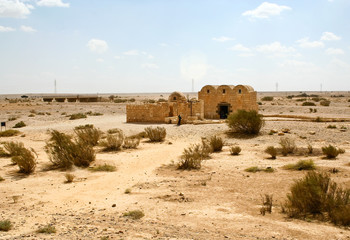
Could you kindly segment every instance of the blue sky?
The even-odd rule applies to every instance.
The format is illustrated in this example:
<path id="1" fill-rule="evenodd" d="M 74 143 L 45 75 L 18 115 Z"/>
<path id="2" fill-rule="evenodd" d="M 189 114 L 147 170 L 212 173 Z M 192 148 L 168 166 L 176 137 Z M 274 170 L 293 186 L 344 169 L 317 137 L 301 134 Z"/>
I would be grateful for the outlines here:
<path id="1" fill-rule="evenodd" d="M 58 93 L 110 93 L 191 91 L 193 78 L 196 92 L 205 84 L 247 84 L 252 86 L 258 91 L 275 91 L 277 82 L 279 91 L 295 91 L 320 90 L 321 86 L 323 90 L 350 90 L 350 0 L 284 0 L 267 2 L 250 0 L 83 0 L 0 0 L 0 94 L 11 93 L 28 93 L 53 92 L 56 78 Z"/>

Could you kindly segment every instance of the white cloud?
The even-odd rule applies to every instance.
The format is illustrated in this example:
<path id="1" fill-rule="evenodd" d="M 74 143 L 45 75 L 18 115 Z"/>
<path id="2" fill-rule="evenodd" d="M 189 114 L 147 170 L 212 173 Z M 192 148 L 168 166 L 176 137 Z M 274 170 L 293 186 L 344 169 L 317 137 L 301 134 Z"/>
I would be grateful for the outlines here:
<path id="1" fill-rule="evenodd" d="M 117 60 L 124 58 L 121 56 L 116 55 L 115 57 L 114 55 L 114 59 L 119 59 Z"/>
<path id="2" fill-rule="evenodd" d="M 38 31 L 29 26 L 25 26 L 23 25 L 19 28 L 24 32 L 27 32 L 30 33 Z"/>
<path id="3" fill-rule="evenodd" d="M 62 0 L 39 0 L 37 3 L 38 6 L 53 7 L 68 7 L 71 5 L 68 3 L 63 3 Z"/>
<path id="4" fill-rule="evenodd" d="M 0 32 L 8 32 L 15 31 L 15 29 L 10 27 L 8 27 L 0 26 Z"/>
<path id="5" fill-rule="evenodd" d="M 233 38 L 228 37 L 222 36 L 217 38 L 215 37 L 211 39 L 218 42 L 222 42 L 231 41 L 235 39 Z"/>
<path id="6" fill-rule="evenodd" d="M 262 4 L 255 9 L 246 11 L 247 12 L 242 13 L 243 16 L 246 16 L 254 18 L 268 18 L 271 16 L 280 15 L 281 12 L 285 10 L 291 10 L 292 8 L 288 6 L 279 5 L 272 3 L 267 2 L 263 2 Z"/>
<path id="7" fill-rule="evenodd" d="M 160 43 L 160 46 L 163 47 L 167 47 L 170 46 L 166 43 Z"/>
<path id="8" fill-rule="evenodd" d="M 256 47 L 256 49 L 259 53 L 260 52 L 268 54 L 272 54 L 276 56 L 284 56 L 289 53 L 295 53 L 295 49 L 293 47 L 289 47 L 281 45 L 281 43 L 276 41 L 270 44 L 260 45 Z"/>
<path id="9" fill-rule="evenodd" d="M 87 47 L 91 50 L 90 51 L 101 54 L 102 53 L 108 50 L 108 45 L 106 41 L 98 39 L 92 39 L 87 43 Z"/>
<path id="10" fill-rule="evenodd" d="M 251 52 L 251 49 L 248 48 L 243 46 L 242 44 L 237 44 L 234 46 L 229 48 L 229 50 L 243 52 Z"/>
<path id="11" fill-rule="evenodd" d="M 140 54 L 138 50 L 134 49 L 132 50 L 130 50 L 123 53 L 125 55 L 132 56 L 136 56 Z"/>
<path id="12" fill-rule="evenodd" d="M 332 41 L 339 40 L 342 38 L 338 36 L 331 32 L 324 32 L 322 35 L 321 40 L 324 41 Z"/>
<path id="13" fill-rule="evenodd" d="M 287 60 L 283 63 L 279 65 L 283 67 L 315 67 L 315 65 L 313 63 L 300 61 L 294 60 Z"/>
<path id="14" fill-rule="evenodd" d="M 343 55 L 344 53 L 344 51 L 342 49 L 338 48 L 329 48 L 326 50 L 326 54 L 331 55 Z"/>
<path id="15" fill-rule="evenodd" d="M 34 8 L 32 5 L 28 4 L 26 4 L 17 0 L 0 0 L 0 17 L 11 18 L 24 18 L 32 12 L 29 10 Z"/>
<path id="16" fill-rule="evenodd" d="M 100 63 L 104 62 L 104 59 L 100 58 L 96 59 L 96 61 Z"/>
<path id="17" fill-rule="evenodd" d="M 151 63 L 147 63 L 140 65 L 143 67 L 141 68 L 152 69 L 159 69 L 159 66 L 157 64 Z"/>
<path id="18" fill-rule="evenodd" d="M 309 41 L 309 38 L 307 37 L 296 41 L 299 45 L 300 47 L 305 48 L 322 48 L 324 47 L 324 43 L 320 41 Z"/>

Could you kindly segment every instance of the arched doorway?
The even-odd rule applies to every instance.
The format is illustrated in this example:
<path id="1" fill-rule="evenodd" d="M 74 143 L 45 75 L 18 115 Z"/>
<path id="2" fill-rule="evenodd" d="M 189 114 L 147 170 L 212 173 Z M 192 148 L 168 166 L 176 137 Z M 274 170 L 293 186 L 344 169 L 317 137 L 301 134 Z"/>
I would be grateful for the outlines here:
<path id="1" fill-rule="evenodd" d="M 219 114 L 219 118 L 222 119 L 227 119 L 227 118 L 231 111 L 232 112 L 231 108 L 231 104 L 227 103 L 219 103 L 217 107 L 217 113 Z"/>

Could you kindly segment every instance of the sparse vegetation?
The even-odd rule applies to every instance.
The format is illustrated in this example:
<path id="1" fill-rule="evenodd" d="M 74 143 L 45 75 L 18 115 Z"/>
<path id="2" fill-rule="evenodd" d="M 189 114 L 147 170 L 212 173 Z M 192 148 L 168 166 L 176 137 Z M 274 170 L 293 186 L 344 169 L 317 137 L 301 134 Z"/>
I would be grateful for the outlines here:
<path id="1" fill-rule="evenodd" d="M 206 159 L 208 159 L 210 154 L 212 151 L 210 146 L 204 141 L 202 141 L 202 144 L 195 144 L 185 149 L 182 155 L 178 164 L 178 169 L 190 170 L 193 169 L 200 169 L 201 167 L 201 162 Z"/>
<path id="2" fill-rule="evenodd" d="M 116 167 L 112 165 L 106 164 L 102 165 L 98 165 L 94 167 L 89 169 L 90 170 L 96 172 L 102 172 L 100 171 L 107 172 L 112 172 L 116 171 Z"/>
<path id="3" fill-rule="evenodd" d="M 139 146 L 140 142 L 140 138 L 138 137 L 128 137 L 124 139 L 124 142 L 123 147 L 129 149 L 135 149 Z"/>
<path id="4" fill-rule="evenodd" d="M 12 157 L 15 156 L 19 155 L 22 148 L 24 148 L 24 147 L 23 143 L 19 142 L 12 141 L 10 142 L 4 142 L 4 147 L 7 152 L 8 156 Z"/>
<path id="5" fill-rule="evenodd" d="M 131 193 L 131 189 L 129 188 L 128 188 L 123 192 L 126 194 L 130 194 Z"/>
<path id="6" fill-rule="evenodd" d="M 260 210 L 260 213 L 264 216 L 266 212 L 270 213 L 270 214 L 272 213 L 273 199 L 273 195 L 265 194 L 265 196 L 262 196 L 262 206 Z"/>
<path id="7" fill-rule="evenodd" d="M 15 116 L 10 116 L 8 119 L 8 121 L 13 121 L 17 120 L 17 117 Z"/>
<path id="8" fill-rule="evenodd" d="M 71 173 L 66 173 L 65 176 L 66 180 L 65 183 L 72 183 L 74 181 L 75 177 L 75 175 Z"/>
<path id="9" fill-rule="evenodd" d="M 240 151 L 241 153 L 241 148 L 238 146 L 231 146 L 230 149 L 230 154 L 233 155 L 239 155 Z"/>
<path id="10" fill-rule="evenodd" d="M 78 119 L 87 118 L 87 116 L 85 114 L 81 113 L 78 113 L 70 115 L 69 121 L 70 120 L 74 120 Z"/>
<path id="11" fill-rule="evenodd" d="M 118 151 L 122 147 L 124 140 L 124 135 L 122 131 L 121 131 L 114 134 L 108 134 L 106 138 L 106 139 L 100 141 L 100 146 L 104 147 L 103 148 L 103 151 Z"/>
<path id="12" fill-rule="evenodd" d="M 281 145 L 281 149 L 282 155 L 286 156 L 287 155 L 293 153 L 297 148 L 295 142 L 295 140 L 291 138 L 287 137 L 282 137 L 280 140 L 279 144 Z"/>
<path id="13" fill-rule="evenodd" d="M 23 121 L 19 121 L 21 122 L 16 123 L 13 128 L 21 128 L 26 126 L 26 125 Z"/>
<path id="14" fill-rule="evenodd" d="M 313 160 L 301 160 L 294 164 L 289 164 L 284 166 L 283 168 L 287 170 L 299 170 L 297 171 L 306 170 L 315 170 L 316 168 L 315 164 L 314 164 Z"/>
<path id="15" fill-rule="evenodd" d="M 311 102 L 305 101 L 307 102 L 303 102 L 302 105 L 303 106 L 315 106 L 317 105 L 313 102 Z"/>
<path id="16" fill-rule="evenodd" d="M 262 98 L 261 97 L 261 101 L 273 101 L 274 97 L 270 96 L 266 96 Z"/>
<path id="17" fill-rule="evenodd" d="M 270 155 L 271 155 L 270 159 L 276 159 L 277 153 L 277 149 L 273 146 L 269 146 L 265 149 L 265 153 L 269 154 Z"/>
<path id="18" fill-rule="evenodd" d="M 41 233 L 48 234 L 56 233 L 56 228 L 52 225 L 49 224 L 49 225 L 44 226 L 39 228 L 37 231 L 37 233 Z"/>
<path id="19" fill-rule="evenodd" d="M 164 140 L 166 136 L 166 129 L 163 127 L 154 127 L 156 128 L 151 127 L 147 127 L 146 129 L 145 127 L 145 131 L 147 135 L 151 142 L 159 142 L 164 141 Z"/>
<path id="20" fill-rule="evenodd" d="M 288 214 L 289 217 L 298 218 L 305 218 L 307 217 L 316 218 L 327 221 L 329 220 L 337 225 L 350 226 L 350 190 L 341 188 L 336 183 L 332 181 L 327 173 L 318 173 L 313 171 L 308 173 L 307 173 L 305 177 L 295 182 L 291 187 L 291 191 L 287 196 L 287 200 L 283 206 L 284 212 Z"/>
<path id="21" fill-rule="evenodd" d="M 219 152 L 221 151 L 224 144 L 224 142 L 222 138 L 215 135 L 209 138 L 209 143 L 213 152 Z"/>
<path id="22" fill-rule="evenodd" d="M 11 129 L 7 130 L 0 132 L 0 137 L 10 137 L 19 135 L 21 133 L 17 130 L 16 130 Z"/>
<path id="23" fill-rule="evenodd" d="M 0 231 L 6 231 L 6 232 L 10 230 L 12 227 L 12 223 L 8 220 L 3 220 L 1 221 L 0 222 Z"/>
<path id="24" fill-rule="evenodd" d="M 247 172 L 249 172 L 254 173 L 262 171 L 265 172 L 270 173 L 275 171 L 272 167 L 260 168 L 256 166 L 252 166 L 254 167 L 250 167 L 244 170 Z"/>
<path id="25" fill-rule="evenodd" d="M 258 134 L 261 128 L 264 124 L 263 116 L 259 114 L 254 110 L 248 111 L 242 110 L 238 110 L 238 111 L 228 116 L 227 123 L 230 129 L 235 132 L 247 134 Z"/>
<path id="26" fill-rule="evenodd" d="M 8 153 L 7 153 L 0 145 L 0 158 L 6 158 L 12 156 Z"/>
<path id="27" fill-rule="evenodd" d="M 76 127 L 74 130 L 74 131 L 78 138 L 78 141 L 80 141 L 87 145 L 96 146 L 101 136 L 101 131 L 97 129 L 92 125 L 85 125 L 84 127 L 80 126 Z"/>
<path id="28" fill-rule="evenodd" d="M 132 219 L 135 220 L 142 219 L 140 218 L 144 217 L 144 213 L 140 210 L 132 210 L 134 211 L 130 211 L 123 214 L 123 217 L 127 217 Z"/>
<path id="29" fill-rule="evenodd" d="M 22 146 L 23 147 L 18 148 L 16 154 L 17 155 L 12 156 L 11 159 L 13 162 L 17 164 L 21 173 L 29 174 L 33 172 L 35 170 L 36 166 L 36 151 L 35 153 L 34 149 L 30 149 L 30 150 Z"/>
<path id="30" fill-rule="evenodd" d="M 336 129 L 338 127 L 335 125 L 328 125 L 327 128 L 332 129 Z"/>
<path id="31" fill-rule="evenodd" d="M 329 106 L 331 102 L 328 100 L 322 100 L 321 102 L 320 100 L 320 105 L 323 106 Z"/>
<path id="32" fill-rule="evenodd" d="M 331 159 L 332 159 L 336 158 L 339 154 L 339 152 L 337 148 L 330 144 L 330 145 L 323 147 L 322 146 L 322 151 L 325 156 L 326 154 L 326 158 Z"/>
<path id="33" fill-rule="evenodd" d="M 89 111 L 85 113 L 86 115 L 93 116 L 101 116 L 104 114 L 97 112 L 95 112 Z"/>

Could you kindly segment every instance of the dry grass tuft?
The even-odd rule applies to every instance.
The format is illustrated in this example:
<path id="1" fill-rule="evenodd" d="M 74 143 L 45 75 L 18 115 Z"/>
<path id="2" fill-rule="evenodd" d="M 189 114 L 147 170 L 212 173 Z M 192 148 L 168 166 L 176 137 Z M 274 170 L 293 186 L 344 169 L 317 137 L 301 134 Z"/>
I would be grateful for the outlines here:
<path id="1" fill-rule="evenodd" d="M 282 155 L 286 156 L 287 155 L 295 152 L 297 148 L 297 146 L 296 148 L 295 140 L 291 138 L 287 137 L 282 137 L 279 143 L 281 146 Z"/>
<path id="2" fill-rule="evenodd" d="M 326 154 L 326 158 L 329 159 L 335 159 L 339 154 L 339 150 L 337 148 L 330 144 L 329 146 L 322 147 L 322 151 L 325 156 Z"/>
<path id="3" fill-rule="evenodd" d="M 123 214 L 123 217 L 127 217 L 132 219 L 135 220 L 141 219 L 141 218 L 145 216 L 143 212 L 144 211 L 138 210 L 132 210 L 134 211 L 130 211 Z"/>
<path id="4" fill-rule="evenodd" d="M 112 172 L 116 171 L 116 167 L 112 165 L 105 164 L 103 165 L 98 165 L 94 167 L 89 169 L 90 170 L 94 172 L 99 172 L 97 171 L 102 172 L 100 171 L 107 172 Z"/>
<path id="5" fill-rule="evenodd" d="M 202 141 L 202 144 L 195 144 L 185 149 L 179 161 L 178 165 L 178 169 L 190 170 L 193 169 L 200 169 L 201 167 L 201 162 L 204 160 L 209 158 L 210 154 L 212 151 L 210 146 L 204 141 Z"/>
<path id="6" fill-rule="evenodd" d="M 265 149 L 265 153 L 269 154 L 270 155 L 271 155 L 270 159 L 276 159 L 277 153 L 277 149 L 273 146 L 269 146 Z"/>
<path id="7" fill-rule="evenodd" d="M 71 173 L 66 173 L 65 176 L 66 180 L 65 183 L 72 183 L 74 181 L 75 177 L 75 175 Z"/>
<path id="8" fill-rule="evenodd" d="M 213 152 L 219 152 L 221 151 L 224 144 L 224 140 L 222 138 L 215 135 L 209 138 L 209 143 Z"/>
<path id="9" fill-rule="evenodd" d="M 16 136 L 20 134 L 20 131 L 11 129 L 10 129 L 8 130 L 7 130 L 0 132 L 0 137 L 9 137 Z"/>
<path id="10" fill-rule="evenodd" d="M 163 127 L 154 127 L 156 128 L 150 127 L 146 127 L 145 130 L 147 136 L 150 140 L 152 142 L 160 142 L 164 141 L 164 140 L 166 136 L 166 129 Z"/>
<path id="11" fill-rule="evenodd" d="M 48 234 L 56 233 L 56 228 L 52 225 L 49 224 L 49 225 L 44 226 L 39 228 L 37 231 L 37 233 L 41 233 Z"/>
<path id="12" fill-rule="evenodd" d="M 306 170 L 315 170 L 316 168 L 315 164 L 314 164 L 313 160 L 301 160 L 294 164 L 290 164 L 283 166 L 284 169 L 289 170 L 299 170 L 297 171 Z"/>
<path id="13" fill-rule="evenodd" d="M 250 167 L 244 170 L 247 172 L 251 172 L 254 173 L 262 171 L 264 172 L 271 173 L 275 171 L 274 168 L 270 167 L 262 168 L 256 167 L 258 166 L 252 166 L 254 167 Z"/>
<path id="14" fill-rule="evenodd" d="M 74 120 L 78 119 L 87 118 L 87 116 L 85 114 L 81 113 L 78 113 L 70 115 L 69 121 L 70 120 Z"/>
<path id="15" fill-rule="evenodd" d="M 3 220 L 1 221 L 0 222 L 0 231 L 6 231 L 6 232 L 10 230 L 12 227 L 12 223 L 8 220 Z"/>
<path id="16" fill-rule="evenodd" d="M 236 156 L 240 154 L 241 150 L 242 149 L 238 146 L 231 146 L 230 149 L 230 153 L 231 155 L 235 155 Z"/>
<path id="17" fill-rule="evenodd" d="M 119 151 L 122 146 L 124 142 L 124 135 L 122 131 L 120 131 L 114 134 L 108 134 L 106 138 L 106 139 L 100 141 L 100 146 L 104 147 L 103 148 L 103 151 Z"/>
<path id="18" fill-rule="evenodd" d="M 83 126 L 79 126 L 74 129 L 74 131 L 78 138 L 78 141 L 80 141 L 88 145 L 95 146 L 97 145 L 101 137 L 101 131 L 97 129 L 92 125 L 87 125 Z"/>
<path id="19" fill-rule="evenodd" d="M 136 137 L 137 138 L 133 137 L 128 137 L 124 139 L 124 142 L 123 147 L 127 149 L 135 149 L 139 146 L 140 142 L 140 138 Z"/>
<path id="20" fill-rule="evenodd" d="M 20 147 L 22 148 L 18 149 L 17 155 L 13 156 L 11 158 L 14 163 L 18 163 L 17 164 L 19 168 L 19 172 L 27 174 L 33 173 L 36 167 L 36 161 L 37 155 L 35 151 L 31 148 L 30 150 L 24 147 Z"/>

